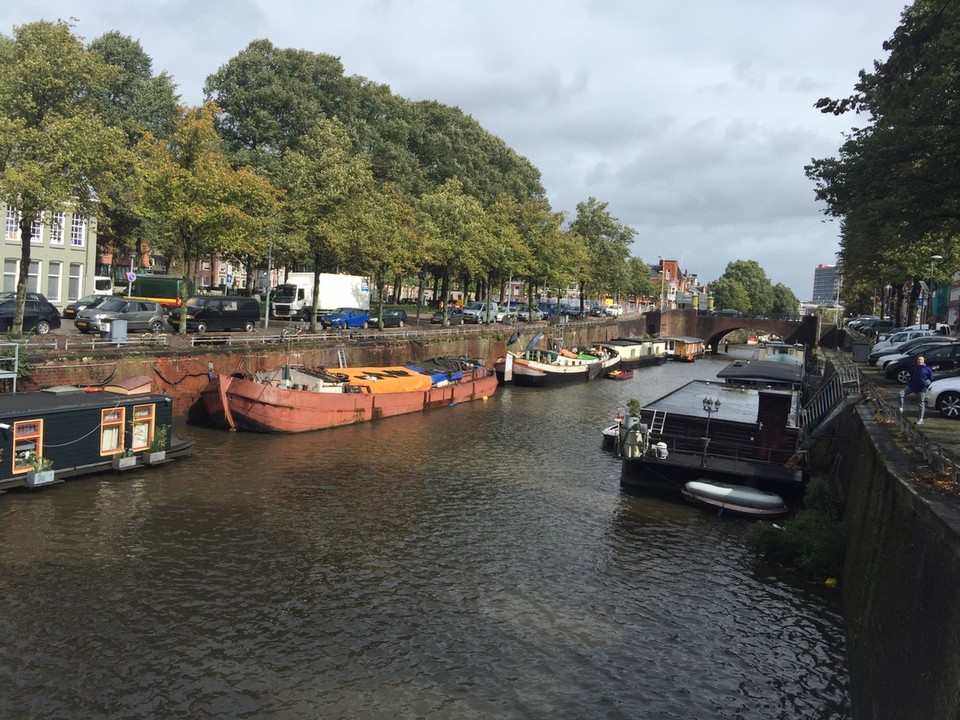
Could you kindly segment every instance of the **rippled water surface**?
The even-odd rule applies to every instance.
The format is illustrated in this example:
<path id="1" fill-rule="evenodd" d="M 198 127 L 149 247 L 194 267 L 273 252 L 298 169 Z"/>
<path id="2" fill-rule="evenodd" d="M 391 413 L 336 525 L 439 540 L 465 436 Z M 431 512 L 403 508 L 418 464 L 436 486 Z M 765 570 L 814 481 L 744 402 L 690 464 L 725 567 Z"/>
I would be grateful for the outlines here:
<path id="1" fill-rule="evenodd" d="M 848 718 L 843 623 L 834 597 L 759 562 L 743 539 L 750 522 L 717 516 L 696 508 L 621 494 L 618 461 L 601 451 L 599 431 L 629 396 L 649 401 L 689 378 L 710 376 L 723 365 L 710 361 L 640 370 L 630 382 L 603 381 L 552 391 L 504 388 L 488 401 L 308 435 L 264 436 L 188 428 L 198 439 L 195 457 L 138 474 L 84 479 L 41 491 L 0 495 L 0 715 L 4 718 L 489 718 Z"/>

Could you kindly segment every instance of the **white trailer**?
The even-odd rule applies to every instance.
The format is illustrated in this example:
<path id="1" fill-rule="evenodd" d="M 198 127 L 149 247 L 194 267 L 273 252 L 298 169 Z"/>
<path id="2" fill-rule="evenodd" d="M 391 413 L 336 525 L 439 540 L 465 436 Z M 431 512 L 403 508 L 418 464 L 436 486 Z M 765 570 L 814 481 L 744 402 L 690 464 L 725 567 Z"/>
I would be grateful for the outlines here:
<path id="1" fill-rule="evenodd" d="M 370 309 L 370 290 L 368 278 L 360 276 L 325 273 L 320 273 L 319 278 L 319 294 L 318 313 L 330 311 L 343 307 Z M 271 305 L 271 317 L 284 320 L 301 319 L 308 320 L 312 306 L 314 276 L 313 272 L 288 272 L 285 282 L 275 287 Z"/>

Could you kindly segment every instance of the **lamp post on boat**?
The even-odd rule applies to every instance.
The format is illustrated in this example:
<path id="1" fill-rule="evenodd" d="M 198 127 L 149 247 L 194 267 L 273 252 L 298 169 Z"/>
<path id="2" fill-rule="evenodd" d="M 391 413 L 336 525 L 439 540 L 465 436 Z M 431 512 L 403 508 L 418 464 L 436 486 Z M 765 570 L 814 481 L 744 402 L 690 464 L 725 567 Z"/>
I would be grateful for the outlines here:
<path id="1" fill-rule="evenodd" d="M 709 427 L 712 414 L 719 412 L 721 402 L 719 398 L 712 399 L 708 397 L 703 397 L 703 409 L 707 414 L 707 420 L 704 439 L 704 447 L 701 462 L 701 467 L 705 466 L 706 455 L 710 440 L 709 435 Z"/>

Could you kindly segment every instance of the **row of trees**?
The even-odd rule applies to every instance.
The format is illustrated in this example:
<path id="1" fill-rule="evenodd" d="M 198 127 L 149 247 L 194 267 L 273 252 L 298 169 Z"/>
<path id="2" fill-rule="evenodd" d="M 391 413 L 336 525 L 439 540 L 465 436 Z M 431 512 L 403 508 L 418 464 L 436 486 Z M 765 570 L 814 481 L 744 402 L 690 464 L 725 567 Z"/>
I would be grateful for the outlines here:
<path id="1" fill-rule="evenodd" d="M 890 53 L 884 62 L 875 62 L 871 72 L 861 71 L 853 93 L 844 99 L 823 98 L 816 104 L 826 113 L 841 114 L 850 112 L 865 116 L 865 126 L 851 129 L 836 157 L 814 159 L 805 172 L 815 182 L 817 198 L 826 204 L 825 214 L 840 221 L 840 265 L 843 281 L 842 296 L 849 312 L 873 312 L 874 298 L 884 297 L 887 284 L 893 288 L 897 318 L 913 312 L 922 279 L 930 281 L 931 263 L 934 283 L 941 284 L 960 266 L 960 250 L 956 242 L 960 211 L 960 4 L 938 0 L 917 0 L 903 11 L 899 26 L 883 48 Z"/>
<path id="2" fill-rule="evenodd" d="M 728 308 L 755 315 L 768 315 L 782 317 L 792 317 L 798 314 L 799 301 L 787 285 L 780 283 L 773 285 L 764 271 L 755 260 L 738 260 L 727 264 L 724 274 L 709 286 L 714 300 L 714 307 L 718 309 Z"/>
<path id="3" fill-rule="evenodd" d="M 338 58 L 301 50 L 277 49 L 267 40 L 257 40 L 207 78 L 202 107 L 182 107 L 169 75 L 152 73 L 152 62 L 138 42 L 113 31 L 84 46 L 66 23 L 37 22 L 15 28 L 12 37 L 0 36 L 0 200 L 19 210 L 22 247 L 15 328 L 21 329 L 32 228 L 65 206 L 98 221 L 101 245 L 122 253 L 150 251 L 193 272 L 199 259 L 217 255 L 249 268 L 248 287 L 270 251 L 276 264 L 372 276 L 378 288 L 424 272 L 440 280 L 444 297 L 454 279 L 485 293 L 509 278 L 525 280 L 530 299 L 538 286 L 559 290 L 575 279 L 583 296 L 651 295 L 650 269 L 628 251 L 635 235 L 609 212 L 607 204 L 591 198 L 579 204 L 572 222 L 549 207 L 537 169 L 460 110 L 434 102 L 413 102 L 393 95 L 387 86 L 345 74 Z"/>

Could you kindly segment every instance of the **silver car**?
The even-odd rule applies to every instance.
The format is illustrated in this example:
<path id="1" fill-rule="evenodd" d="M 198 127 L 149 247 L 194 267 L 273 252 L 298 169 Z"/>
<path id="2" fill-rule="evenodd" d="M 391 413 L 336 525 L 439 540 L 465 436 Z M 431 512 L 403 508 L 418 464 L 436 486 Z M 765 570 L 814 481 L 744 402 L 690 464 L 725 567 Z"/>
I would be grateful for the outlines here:
<path id="1" fill-rule="evenodd" d="M 156 302 L 113 297 L 94 307 L 88 307 L 79 311 L 74 324 L 82 332 L 100 332 L 105 330 L 113 320 L 126 320 L 128 332 L 147 331 L 157 334 L 162 333 L 164 326 L 162 307 Z"/>

